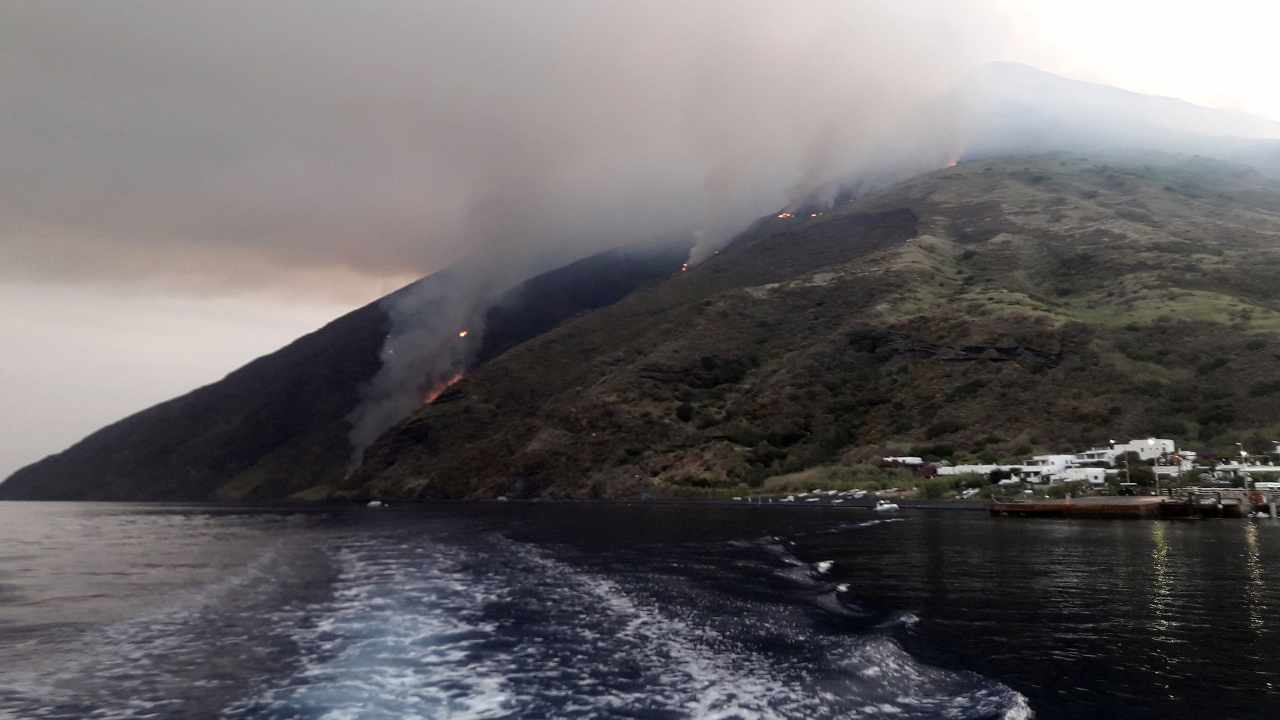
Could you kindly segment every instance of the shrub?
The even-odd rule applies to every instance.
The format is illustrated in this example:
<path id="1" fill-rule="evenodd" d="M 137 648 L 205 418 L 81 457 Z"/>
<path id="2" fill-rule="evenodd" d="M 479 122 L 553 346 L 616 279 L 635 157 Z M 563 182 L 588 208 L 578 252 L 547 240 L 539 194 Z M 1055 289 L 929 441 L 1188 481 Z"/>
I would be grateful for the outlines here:
<path id="1" fill-rule="evenodd" d="M 912 447 L 911 454 L 927 459 L 937 459 L 950 458 L 954 456 L 955 450 L 954 446 L 947 444 L 932 444 L 932 445 Z"/>
<path id="2" fill-rule="evenodd" d="M 1280 380 L 1274 380 L 1272 381 L 1265 381 L 1253 384 L 1249 389 L 1249 394 L 1254 397 L 1268 396 L 1280 391 Z"/>
<path id="3" fill-rule="evenodd" d="M 925 437 L 930 440 L 957 432 L 963 429 L 963 425 L 957 421 L 947 420 L 943 420 L 930 425 L 925 432 Z"/>
<path id="4" fill-rule="evenodd" d="M 1084 490 L 1084 483 L 1078 482 L 1069 482 L 1050 486 L 1046 491 L 1046 495 L 1052 498 L 1063 498 L 1069 493 L 1074 497 L 1080 496 Z"/>
<path id="5" fill-rule="evenodd" d="M 943 497 L 955 487 L 955 481 L 954 477 L 940 477 L 917 481 L 916 486 L 918 496 L 924 499 L 933 500 L 939 499 Z"/>
<path id="6" fill-rule="evenodd" d="M 693 416 L 693 407 L 689 402 L 684 402 L 679 405 L 676 410 L 676 416 L 682 421 L 687 422 L 691 420 Z"/>
<path id="7" fill-rule="evenodd" d="M 1225 357 L 1216 357 L 1202 363 L 1197 366 L 1196 370 L 1198 374 L 1203 375 L 1208 374 L 1225 366 L 1230 360 Z"/>

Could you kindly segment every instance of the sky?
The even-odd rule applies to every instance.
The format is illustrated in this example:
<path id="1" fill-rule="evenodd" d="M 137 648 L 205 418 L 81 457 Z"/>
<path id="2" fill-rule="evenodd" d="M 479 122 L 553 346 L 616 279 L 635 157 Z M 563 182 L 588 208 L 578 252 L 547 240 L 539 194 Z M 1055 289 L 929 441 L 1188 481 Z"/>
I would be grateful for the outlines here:
<path id="1" fill-rule="evenodd" d="M 1280 120 L 1280 90 L 1269 49 L 1280 11 L 1274 4 L 1221 0 L 1216 3 L 987 0 L 983 2 L 814 0 L 802 5 L 759 1 L 610 3 L 552 0 L 537 3 L 291 0 L 210 3 L 134 0 L 106 3 L 21 0 L 0 5 L 0 266 L 0 331 L 7 347 L 0 374 L 0 477 L 118 418 L 206 383 L 355 307 L 471 254 L 499 257 L 504 282 L 591 251 L 669 234 L 689 233 L 713 247 L 748 221 L 842 176 L 882 169 L 892 142 L 931 135 L 917 108 L 990 60 L 1021 61 L 1062 75 Z M 923 152 L 908 161 L 926 169 L 935 160 Z"/>

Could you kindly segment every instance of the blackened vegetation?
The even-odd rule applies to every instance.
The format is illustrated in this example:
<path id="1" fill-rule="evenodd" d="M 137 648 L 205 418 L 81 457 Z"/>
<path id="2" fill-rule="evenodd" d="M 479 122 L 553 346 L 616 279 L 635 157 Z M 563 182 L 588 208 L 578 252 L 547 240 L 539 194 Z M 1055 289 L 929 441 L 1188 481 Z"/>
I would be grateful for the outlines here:
<path id="1" fill-rule="evenodd" d="M 686 259 L 690 248 L 687 243 L 673 243 L 643 250 L 615 250 L 595 255 L 531 279 L 505 295 L 485 314 L 485 330 L 481 346 L 476 356 L 477 364 L 490 360 L 529 338 L 538 336 L 573 316 L 615 303 L 638 288 L 653 283 L 674 273 Z"/>

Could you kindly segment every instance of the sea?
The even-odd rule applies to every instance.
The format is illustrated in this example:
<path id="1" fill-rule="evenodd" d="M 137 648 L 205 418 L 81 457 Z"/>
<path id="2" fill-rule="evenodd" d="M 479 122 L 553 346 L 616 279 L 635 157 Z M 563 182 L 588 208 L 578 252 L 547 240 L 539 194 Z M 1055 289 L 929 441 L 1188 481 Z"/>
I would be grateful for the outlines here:
<path id="1" fill-rule="evenodd" d="M 176 718 L 289 719 L 468 718 L 1265 718 L 1280 709 L 1280 520 L 1073 520 L 1001 518 L 977 511 L 915 510 L 879 514 L 865 508 L 705 504 L 511 503 L 361 508 L 0 502 L 0 718 Z"/>

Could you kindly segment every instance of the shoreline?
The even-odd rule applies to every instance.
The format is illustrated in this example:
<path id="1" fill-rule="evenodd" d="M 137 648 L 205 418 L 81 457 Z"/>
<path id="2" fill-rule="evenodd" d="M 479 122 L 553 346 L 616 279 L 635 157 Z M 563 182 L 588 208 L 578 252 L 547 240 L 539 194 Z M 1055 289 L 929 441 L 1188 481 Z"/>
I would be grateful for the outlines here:
<path id="1" fill-rule="evenodd" d="M 403 510 L 433 506 L 476 505 L 564 505 L 575 504 L 587 506 L 669 506 L 771 508 L 810 510 L 826 509 L 831 510 L 848 509 L 873 510 L 876 502 L 863 500 L 835 504 L 828 502 L 809 503 L 793 502 L 752 502 L 716 499 L 676 498 L 612 498 L 604 499 L 562 498 L 500 499 L 492 498 L 458 499 L 414 499 L 376 498 L 387 504 L 379 508 L 366 508 L 365 504 L 374 498 L 357 500 L 308 502 L 237 501 L 219 500 L 35 500 L 5 499 L 1 503 L 76 503 L 114 506 L 143 505 L 162 507 L 188 507 L 234 509 L 283 510 L 294 512 L 325 512 L 342 509 Z M 903 510 L 988 510 L 991 504 L 986 501 L 938 501 L 902 499 L 893 501 Z"/>

